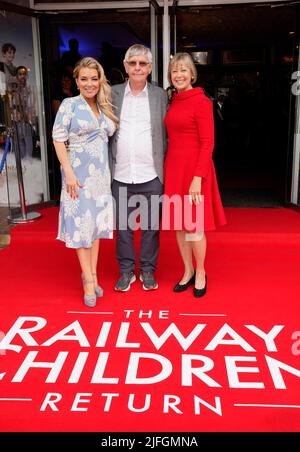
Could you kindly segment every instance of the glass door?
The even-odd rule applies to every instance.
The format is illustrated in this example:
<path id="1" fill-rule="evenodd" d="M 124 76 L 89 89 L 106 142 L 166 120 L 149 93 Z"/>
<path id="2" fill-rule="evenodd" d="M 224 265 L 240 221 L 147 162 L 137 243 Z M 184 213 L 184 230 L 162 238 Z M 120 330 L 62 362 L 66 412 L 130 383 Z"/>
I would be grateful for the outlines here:
<path id="1" fill-rule="evenodd" d="M 176 9 L 176 21 L 173 26 L 176 27 L 176 50 L 188 52 L 192 55 L 198 71 L 197 85 L 201 86 L 213 101 L 215 117 L 215 140 L 214 159 L 223 201 L 226 206 L 263 207 L 278 207 L 290 203 L 292 172 L 291 163 L 295 110 L 295 97 L 291 92 L 292 75 L 295 70 L 295 52 L 298 29 L 298 10 L 296 5 L 279 5 L 275 9 L 265 3 L 259 7 L 249 4 L 206 6 L 183 6 L 179 5 Z M 294 199 L 299 197 L 299 150 L 294 155 L 294 183 L 293 187 Z M 298 128 L 295 141 L 297 150 L 299 147 Z"/>
<path id="2" fill-rule="evenodd" d="M 41 88 L 40 59 L 39 49 L 36 45 L 36 26 L 38 19 L 31 17 L 32 12 L 28 9 L 18 6 L 15 13 L 14 6 L 10 5 L 9 10 L 2 10 L 0 16 L 1 41 L 0 82 L 1 99 L 0 118 L 0 161 L 2 161 L 2 171 L 0 175 L 0 206 L 8 207 L 10 220 L 14 222 L 24 222 L 34 219 L 32 214 L 27 214 L 27 207 L 38 204 L 48 200 L 48 185 L 45 148 L 41 134 L 43 130 L 43 100 Z"/>

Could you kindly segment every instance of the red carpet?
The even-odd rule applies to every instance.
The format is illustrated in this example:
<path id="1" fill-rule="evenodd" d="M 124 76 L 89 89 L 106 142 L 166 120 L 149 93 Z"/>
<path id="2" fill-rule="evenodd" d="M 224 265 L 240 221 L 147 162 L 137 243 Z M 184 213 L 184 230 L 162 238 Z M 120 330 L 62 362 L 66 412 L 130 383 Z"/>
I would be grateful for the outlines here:
<path id="1" fill-rule="evenodd" d="M 1 278 L 0 328 L 3 348 L 0 353 L 0 431 L 124 431 L 180 432 L 227 431 L 298 431 L 300 423 L 300 328 L 299 320 L 300 268 L 300 214 L 288 209 L 227 209 L 228 226 L 208 235 L 208 251 L 207 258 L 208 294 L 199 301 L 193 298 L 192 289 L 182 294 L 173 294 L 172 287 L 181 276 L 182 266 L 173 233 L 162 232 L 158 272 L 159 291 L 144 292 L 138 280 L 127 293 L 115 293 L 113 287 L 118 275 L 114 241 L 103 240 L 100 245 L 99 279 L 106 295 L 94 310 L 83 306 L 79 265 L 74 251 L 66 249 L 63 244 L 55 240 L 58 210 L 51 208 L 41 211 L 44 218 L 32 224 L 13 227 L 11 245 L 0 252 Z"/>

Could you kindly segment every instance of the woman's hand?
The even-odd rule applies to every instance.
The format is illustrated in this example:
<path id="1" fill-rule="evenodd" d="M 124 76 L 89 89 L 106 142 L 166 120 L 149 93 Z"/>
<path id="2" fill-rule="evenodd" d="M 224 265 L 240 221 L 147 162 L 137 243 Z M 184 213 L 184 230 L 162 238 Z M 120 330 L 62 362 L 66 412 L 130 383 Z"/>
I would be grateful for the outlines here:
<path id="1" fill-rule="evenodd" d="M 81 186 L 79 183 L 79 181 L 72 170 L 67 170 L 69 171 L 65 172 L 66 182 L 66 188 L 67 192 L 72 199 L 77 199 L 78 197 L 78 191 Z"/>
<path id="2" fill-rule="evenodd" d="M 189 200 L 191 205 L 194 202 L 196 204 L 200 203 L 202 199 L 201 190 L 201 186 L 202 178 L 195 175 L 190 186 L 189 191 Z"/>

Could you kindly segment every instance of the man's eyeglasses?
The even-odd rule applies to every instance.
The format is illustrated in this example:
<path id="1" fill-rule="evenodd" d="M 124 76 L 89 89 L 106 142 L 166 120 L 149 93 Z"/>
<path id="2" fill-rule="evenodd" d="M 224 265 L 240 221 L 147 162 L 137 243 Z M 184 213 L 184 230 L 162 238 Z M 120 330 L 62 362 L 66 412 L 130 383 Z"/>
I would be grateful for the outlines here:
<path id="1" fill-rule="evenodd" d="M 143 68 L 144 68 L 150 63 L 143 61 L 138 61 L 130 60 L 132 61 L 127 61 L 127 63 L 130 67 L 134 67 L 138 65 Z"/>

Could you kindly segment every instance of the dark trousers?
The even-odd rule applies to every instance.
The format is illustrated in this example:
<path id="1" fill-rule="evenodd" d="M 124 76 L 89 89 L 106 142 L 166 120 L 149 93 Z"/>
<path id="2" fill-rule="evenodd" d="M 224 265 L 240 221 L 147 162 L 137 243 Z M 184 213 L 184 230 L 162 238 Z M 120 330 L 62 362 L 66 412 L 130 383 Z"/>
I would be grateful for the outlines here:
<path id="1" fill-rule="evenodd" d="M 158 177 L 148 182 L 136 184 L 128 184 L 113 180 L 112 187 L 112 193 L 115 200 L 116 238 L 116 252 L 121 273 L 126 272 L 134 271 L 136 260 L 134 244 L 134 232 L 133 228 L 139 207 L 140 225 L 142 232 L 139 256 L 139 265 L 141 271 L 152 272 L 156 270 L 159 246 L 159 226 L 161 215 L 161 203 L 159 203 L 159 208 L 156 208 L 157 201 L 163 193 L 163 186 Z"/>

